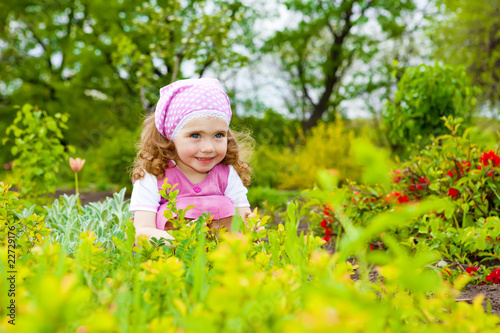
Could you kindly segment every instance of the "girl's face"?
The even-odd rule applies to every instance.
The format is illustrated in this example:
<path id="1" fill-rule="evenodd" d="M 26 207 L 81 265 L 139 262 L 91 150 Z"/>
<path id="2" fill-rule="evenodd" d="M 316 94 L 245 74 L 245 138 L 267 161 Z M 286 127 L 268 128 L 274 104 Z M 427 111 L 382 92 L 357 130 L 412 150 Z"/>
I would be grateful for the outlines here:
<path id="1" fill-rule="evenodd" d="M 208 173 L 212 168 L 223 160 L 227 151 L 227 124 L 223 119 L 216 117 L 199 117 L 191 120 L 179 131 L 174 142 L 177 153 L 176 163 L 178 168 L 187 176 L 196 176 Z"/>

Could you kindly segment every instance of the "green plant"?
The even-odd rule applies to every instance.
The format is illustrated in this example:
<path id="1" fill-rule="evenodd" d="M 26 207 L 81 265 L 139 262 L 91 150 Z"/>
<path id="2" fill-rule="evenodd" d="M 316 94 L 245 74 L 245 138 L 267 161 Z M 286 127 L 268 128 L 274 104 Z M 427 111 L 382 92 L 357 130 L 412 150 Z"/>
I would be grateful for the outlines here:
<path id="1" fill-rule="evenodd" d="M 476 105 L 476 96 L 479 90 L 471 85 L 464 68 L 460 67 L 444 66 L 437 64 L 433 66 L 422 65 L 415 67 L 407 68 L 398 84 L 398 88 L 393 101 L 388 104 L 384 112 L 384 123 L 387 128 L 389 140 L 394 151 L 398 154 L 407 155 L 413 143 L 420 147 L 429 143 L 431 134 L 436 137 L 448 132 L 440 118 L 451 116 L 457 118 L 470 119 Z"/>
<path id="2" fill-rule="evenodd" d="M 281 208 L 286 206 L 288 202 L 289 202 L 300 197 L 300 191 L 294 191 L 278 190 L 270 187 L 250 186 L 247 196 L 250 203 L 251 207 L 272 207 Z"/>
<path id="3" fill-rule="evenodd" d="M 18 198 L 19 194 L 15 192 L 10 191 L 11 186 L 0 182 L 0 246 L 6 246 L 10 250 L 9 254 L 13 254 L 14 262 L 16 257 L 21 257 L 29 253 L 35 245 L 41 245 L 48 238 L 49 232 L 44 220 L 44 216 L 40 216 L 34 213 L 34 205 L 29 209 L 25 209 L 21 211 L 22 206 L 19 205 Z M 11 270 L 15 270 L 11 266 Z"/>
<path id="4" fill-rule="evenodd" d="M 442 119 L 451 134 L 443 135 L 434 139 L 433 143 L 413 153 L 407 161 L 398 165 L 397 169 L 391 172 L 392 181 L 388 173 L 373 170 L 373 165 L 380 165 L 383 160 L 364 159 L 361 163 L 366 166 L 363 173 L 363 179 L 367 182 L 359 184 L 352 182 L 345 186 L 346 194 L 343 212 L 359 226 L 368 228 L 379 215 L 391 210 L 398 210 L 412 204 L 431 199 L 445 199 L 449 202 L 444 209 L 429 212 L 414 219 L 410 224 L 392 229 L 390 233 L 412 251 L 434 251 L 451 263 L 482 260 L 498 259 L 500 248 L 500 226 L 499 222 L 500 188 L 496 179 L 500 174 L 500 158 L 492 147 L 480 146 L 471 141 L 469 134 L 472 129 L 467 129 L 460 135 L 458 130 L 460 122 L 450 117 Z M 321 207 L 312 210 L 311 217 L 312 229 L 327 240 L 338 237 L 340 232 L 348 232 L 339 228 L 339 212 L 330 207 L 325 207 L 326 203 L 320 200 L 308 203 L 314 208 L 315 203 Z M 385 248 L 385 242 L 380 234 L 371 239 L 370 248 Z M 368 154 L 375 155 L 375 149 L 363 144 Z M 371 181 L 367 178 L 369 174 L 375 175 Z M 385 177 L 386 183 L 381 182 Z"/>
<path id="5" fill-rule="evenodd" d="M 486 314 L 481 306 L 481 298 L 476 298 L 472 305 L 455 301 L 457 290 L 468 280 L 461 276 L 453 287 L 441 278 L 440 272 L 429 266 L 437 257 L 425 250 L 413 255 L 388 234 L 385 239 L 388 251 L 366 252 L 366 247 L 373 236 L 410 223 L 417 216 L 442 208 L 442 201 L 428 201 L 379 215 L 368 228 L 359 227 L 343 214 L 343 203 L 349 194 L 348 188 L 340 189 L 321 183 L 323 190 L 315 190 L 314 195 L 325 200 L 338 212 L 346 233 L 340 243 L 340 251 L 333 255 L 322 250 L 323 239 L 297 232 L 300 219 L 298 206 L 292 202 L 287 206 L 285 223 L 255 236 L 255 231 L 243 229 L 241 233 L 223 233 L 213 249 L 207 245 L 204 228 L 193 226 L 190 243 L 194 245 L 187 261 L 186 252 L 155 247 L 144 239 L 139 239 L 140 247 L 135 246 L 133 223 L 128 222 L 121 226 L 127 237 L 122 239 L 113 238 L 116 248 L 105 246 L 91 230 L 80 233 L 75 251 L 70 257 L 57 242 L 46 242 L 21 258 L 24 265 L 20 265 L 17 302 L 28 306 L 19 307 L 19 322 L 8 328 L 13 332 L 44 330 L 57 331 L 88 331 L 105 332 L 132 331 L 173 332 L 181 330 L 191 332 L 292 332 L 315 331 L 372 332 L 431 331 L 435 332 L 466 331 L 494 332 L 500 322 L 499 317 Z M 371 282 L 367 273 L 373 265 L 384 278 Z M 357 282 L 350 279 L 355 269 L 361 274 Z M 1 269 L 0 278 L 5 279 L 5 270 Z M 0 315 L 5 315 L 6 309 L 1 307 Z M 5 247 L 0 247 L 0 253 L 5 254 Z M 357 261 L 354 266 L 347 259 Z M 258 241 L 266 237 L 268 242 Z"/>
<path id="6" fill-rule="evenodd" d="M 58 113 L 53 116 L 49 116 L 46 112 L 34 107 L 29 104 L 25 104 L 17 113 L 13 123 L 6 130 L 7 135 L 13 134 L 13 138 L 11 137 L 4 138 L 3 145 L 8 141 L 13 141 L 13 146 L 11 150 L 12 155 L 16 157 L 12 168 L 15 184 L 21 195 L 37 199 L 41 194 L 53 193 L 55 187 L 60 181 L 57 175 L 59 171 L 61 163 L 67 161 L 67 154 L 65 151 L 65 146 L 60 142 L 63 138 L 62 130 L 67 128 L 68 115 Z M 72 151 L 72 147 L 68 146 L 67 148 Z"/>
<path id="7" fill-rule="evenodd" d="M 334 169 L 338 171 L 344 182 L 348 179 L 354 180 L 359 178 L 360 174 L 358 167 L 352 163 L 352 158 L 350 154 L 350 148 L 354 137 L 353 132 L 348 130 L 339 118 L 333 123 L 320 123 L 306 136 L 298 140 L 294 147 L 280 147 L 267 145 L 257 146 L 251 161 L 255 173 L 256 185 L 267 187 L 276 187 L 280 189 L 304 189 L 311 188 L 316 181 L 318 171 L 322 169 Z"/>
<path id="8" fill-rule="evenodd" d="M 111 130 L 110 136 L 103 139 L 101 144 L 87 153 L 87 158 L 90 164 L 87 169 L 82 171 L 84 178 L 97 180 L 98 178 L 100 183 L 114 184 L 121 188 L 126 187 L 130 189 L 132 188 L 130 173 L 130 166 L 132 165 L 136 152 L 134 144 L 138 139 L 138 132 L 122 128 Z"/>
<path id="9" fill-rule="evenodd" d="M 113 239 L 124 240 L 126 235 L 123 229 L 127 221 L 134 215 L 128 211 L 129 204 L 128 200 L 124 200 L 125 192 L 124 188 L 118 193 L 114 193 L 112 198 L 108 197 L 104 202 L 96 202 L 83 206 L 80 211 L 77 203 L 78 195 L 72 195 L 70 196 L 64 195 L 55 200 L 50 207 L 44 206 L 47 213 L 46 218 L 47 226 L 52 229 L 51 238 L 56 242 L 60 244 L 65 252 L 69 254 L 74 253 L 80 242 L 79 238 L 82 232 L 93 231 L 96 237 L 96 242 L 99 242 L 103 248 L 116 248 Z"/>

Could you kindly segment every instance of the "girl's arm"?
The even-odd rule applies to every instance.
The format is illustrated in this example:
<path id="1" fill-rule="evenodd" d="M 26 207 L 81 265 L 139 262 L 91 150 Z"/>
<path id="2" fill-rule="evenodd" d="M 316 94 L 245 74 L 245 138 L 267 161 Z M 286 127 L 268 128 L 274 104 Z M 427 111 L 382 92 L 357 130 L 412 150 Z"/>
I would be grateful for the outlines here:
<path id="1" fill-rule="evenodd" d="M 149 239 L 153 237 L 159 239 L 162 237 L 166 239 L 175 239 L 165 231 L 156 228 L 156 213 L 148 211 L 141 211 L 139 210 L 134 212 L 134 226 L 136 229 L 136 242 L 139 235 L 146 235 Z"/>

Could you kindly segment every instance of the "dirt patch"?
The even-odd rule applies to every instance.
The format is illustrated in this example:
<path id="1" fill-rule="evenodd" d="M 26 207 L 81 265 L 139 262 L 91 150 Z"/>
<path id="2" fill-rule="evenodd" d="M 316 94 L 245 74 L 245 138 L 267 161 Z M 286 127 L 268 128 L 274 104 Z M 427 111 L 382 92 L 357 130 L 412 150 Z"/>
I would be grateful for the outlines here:
<path id="1" fill-rule="evenodd" d="M 81 193 L 79 194 L 82 205 L 87 205 L 88 203 L 95 202 L 103 202 L 108 197 L 113 197 L 114 191 L 107 191 L 103 192 L 99 191 L 91 191 L 93 192 Z M 53 196 L 54 198 L 58 198 L 62 195 L 65 194 L 69 196 L 74 194 L 74 191 L 67 191 L 57 190 Z M 126 193 L 125 197 L 125 201 L 126 200 L 130 199 L 130 195 Z"/>
<path id="2" fill-rule="evenodd" d="M 491 308 L 491 313 L 500 316 L 500 285 L 467 285 L 464 290 L 460 295 L 459 299 L 467 302 L 472 303 L 472 300 L 478 295 L 482 293 L 485 297 L 482 304 L 484 309 L 488 312 Z"/>

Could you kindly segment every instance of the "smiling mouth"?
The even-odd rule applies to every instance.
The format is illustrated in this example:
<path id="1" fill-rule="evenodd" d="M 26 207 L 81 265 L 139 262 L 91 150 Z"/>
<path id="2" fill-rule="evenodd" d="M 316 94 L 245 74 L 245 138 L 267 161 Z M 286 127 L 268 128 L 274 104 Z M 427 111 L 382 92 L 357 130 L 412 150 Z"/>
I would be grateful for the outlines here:
<path id="1" fill-rule="evenodd" d="M 206 158 L 196 157 L 197 160 L 201 162 L 207 162 L 211 161 L 216 157 L 208 157 Z"/>

